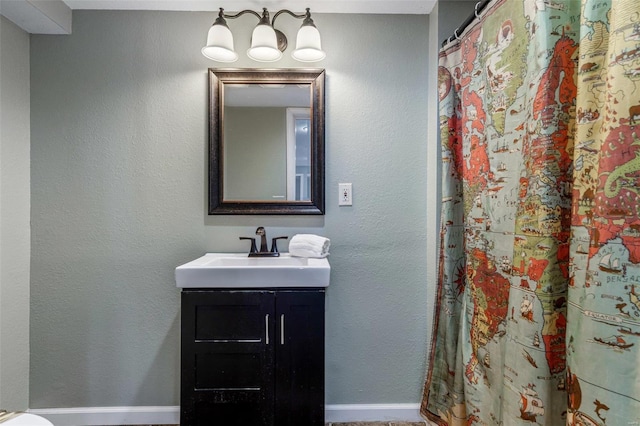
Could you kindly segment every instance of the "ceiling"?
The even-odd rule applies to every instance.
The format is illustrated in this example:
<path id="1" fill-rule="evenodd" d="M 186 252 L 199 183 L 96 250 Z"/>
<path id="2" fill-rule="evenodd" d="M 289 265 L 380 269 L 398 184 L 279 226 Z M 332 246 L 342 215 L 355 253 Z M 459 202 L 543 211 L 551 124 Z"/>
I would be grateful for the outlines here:
<path id="1" fill-rule="evenodd" d="M 265 6 L 270 10 L 290 9 L 297 12 L 309 7 L 312 12 L 321 13 L 384 13 L 429 14 L 437 0 L 215 0 L 79 0 L 62 0 L 72 9 L 102 9 L 125 10 L 163 10 L 196 11 L 217 11 L 221 6 L 229 11 L 237 11 L 245 9 L 258 10 Z"/>
<path id="2" fill-rule="evenodd" d="M 22 0 L 0 0 L 0 13 L 4 16 L 29 33 L 42 34 L 71 34 L 72 11 L 81 9 L 104 10 L 151 10 L 174 11 L 216 11 L 221 7 L 230 12 L 247 9 L 258 10 L 265 7 L 271 11 L 286 9 L 296 12 L 301 12 L 308 7 L 314 13 L 356 13 L 379 14 L 429 14 L 438 0 L 23 0 Z"/>

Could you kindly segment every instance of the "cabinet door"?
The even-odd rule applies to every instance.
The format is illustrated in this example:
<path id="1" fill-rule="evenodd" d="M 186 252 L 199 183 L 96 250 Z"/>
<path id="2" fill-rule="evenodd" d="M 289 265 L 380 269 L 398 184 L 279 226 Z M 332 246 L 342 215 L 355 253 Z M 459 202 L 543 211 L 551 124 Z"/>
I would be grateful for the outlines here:
<path id="1" fill-rule="evenodd" d="M 182 291 L 182 344 L 181 425 L 252 426 L 270 426 L 274 424 L 274 329 L 274 293 L 269 291 L 194 291 Z"/>
<path id="2" fill-rule="evenodd" d="M 324 289 L 315 290 L 280 290 L 276 294 L 276 426 L 324 426 Z"/>

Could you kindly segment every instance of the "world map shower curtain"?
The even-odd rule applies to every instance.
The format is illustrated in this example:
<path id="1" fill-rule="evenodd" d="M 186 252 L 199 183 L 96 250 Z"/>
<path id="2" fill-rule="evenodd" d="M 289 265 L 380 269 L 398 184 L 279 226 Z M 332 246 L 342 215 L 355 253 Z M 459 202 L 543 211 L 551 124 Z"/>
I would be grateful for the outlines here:
<path id="1" fill-rule="evenodd" d="M 443 169 L 440 261 L 433 338 L 421 410 L 424 416 L 441 425 L 640 425 L 640 1 L 631 0 L 494 0 L 459 38 L 441 49 L 439 80 L 440 119 Z"/>

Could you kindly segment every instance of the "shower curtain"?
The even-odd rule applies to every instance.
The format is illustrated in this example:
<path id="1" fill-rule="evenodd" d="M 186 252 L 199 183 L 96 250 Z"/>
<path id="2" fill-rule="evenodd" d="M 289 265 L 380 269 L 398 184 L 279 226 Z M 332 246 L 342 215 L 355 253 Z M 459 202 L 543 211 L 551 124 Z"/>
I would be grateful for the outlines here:
<path id="1" fill-rule="evenodd" d="M 636 0 L 493 0 L 457 40 L 444 46 L 440 53 L 439 88 L 442 159 L 442 199 L 440 255 L 433 337 L 421 411 L 425 417 L 441 425 L 640 425 L 640 149 L 640 3 Z"/>

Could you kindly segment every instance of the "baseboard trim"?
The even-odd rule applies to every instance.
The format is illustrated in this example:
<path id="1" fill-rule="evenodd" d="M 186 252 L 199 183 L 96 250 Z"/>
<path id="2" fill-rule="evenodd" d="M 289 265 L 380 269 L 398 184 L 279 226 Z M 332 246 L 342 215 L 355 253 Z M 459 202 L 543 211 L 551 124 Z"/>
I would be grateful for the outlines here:
<path id="1" fill-rule="evenodd" d="M 179 406 L 142 406 L 128 407 L 91 407 L 67 408 L 29 409 L 30 413 L 44 417 L 50 421 L 56 426 L 75 426 L 114 425 L 146 425 L 179 424 Z M 325 422 L 333 422 L 380 421 L 423 421 L 419 413 L 420 404 L 333 404 L 325 406 Z"/>
<path id="2" fill-rule="evenodd" d="M 153 425 L 171 424 L 175 425 L 179 424 L 179 406 L 125 406 L 123 407 L 95 407 L 61 408 L 31 409 L 27 412 L 41 416 L 47 419 L 56 426 L 82 426 L 105 425 L 136 425 L 140 424 Z"/>
<path id="3" fill-rule="evenodd" d="M 401 421 L 412 422 L 423 421 L 419 413 L 420 403 L 412 403 L 408 404 L 338 404 L 325 406 L 325 422 L 347 422 L 370 421 Z"/>

